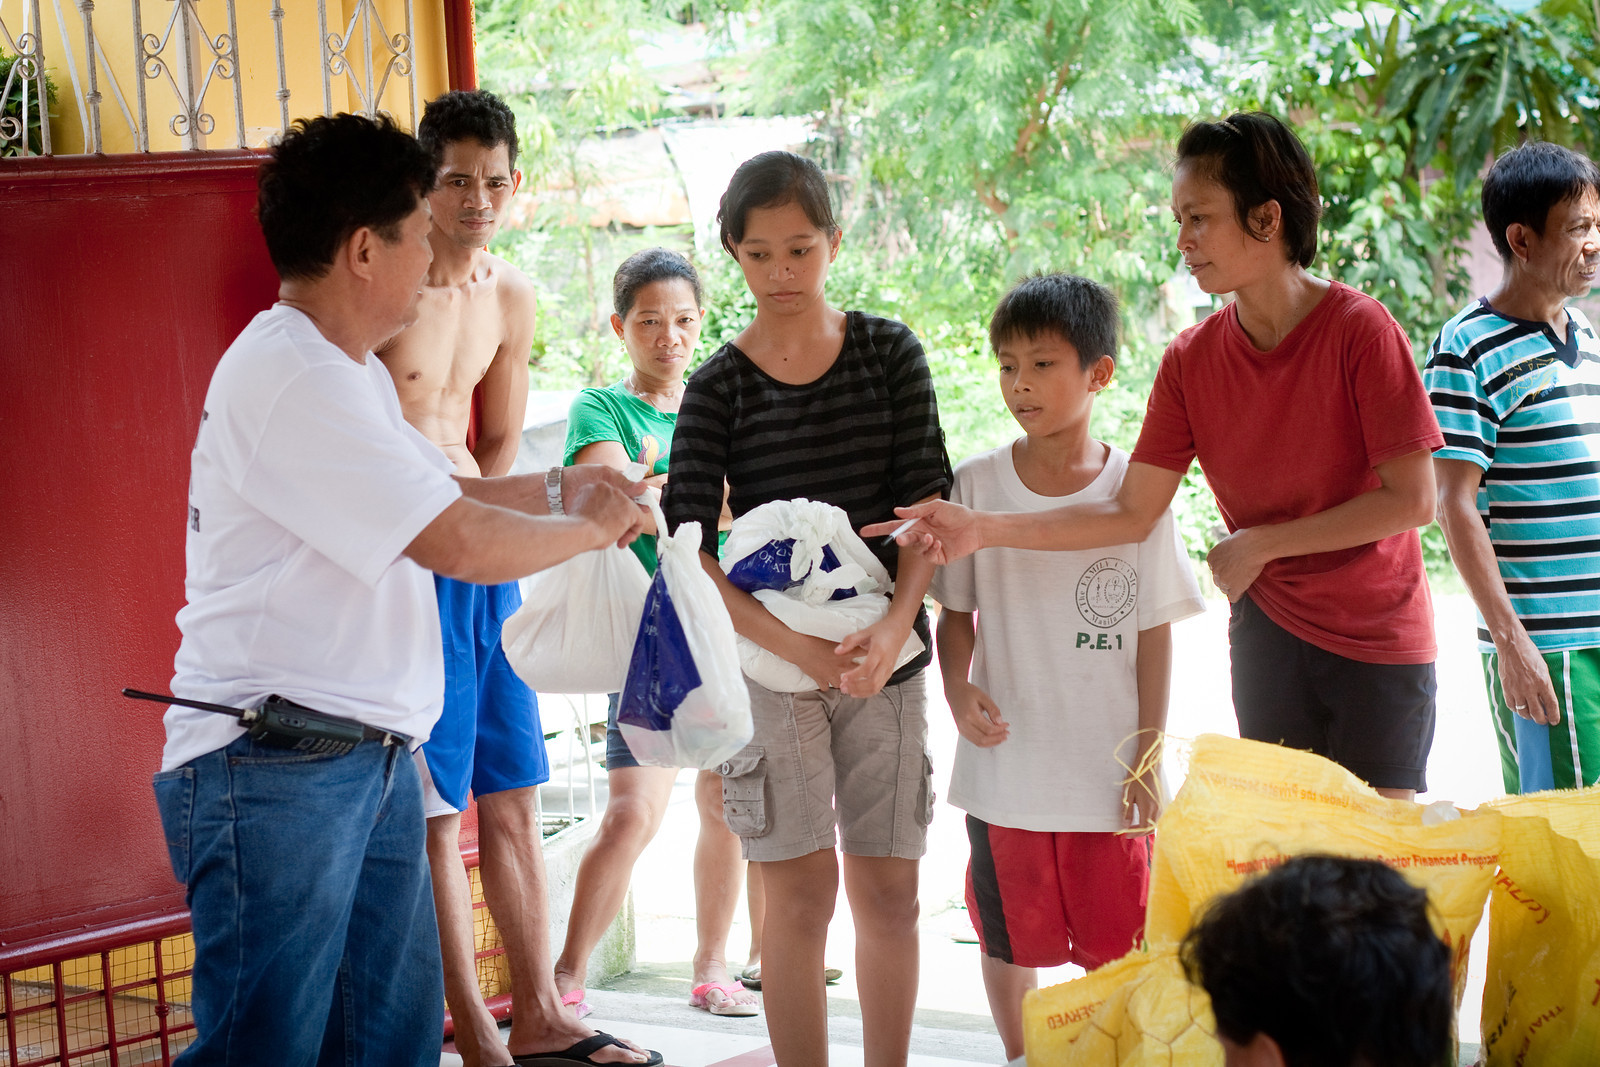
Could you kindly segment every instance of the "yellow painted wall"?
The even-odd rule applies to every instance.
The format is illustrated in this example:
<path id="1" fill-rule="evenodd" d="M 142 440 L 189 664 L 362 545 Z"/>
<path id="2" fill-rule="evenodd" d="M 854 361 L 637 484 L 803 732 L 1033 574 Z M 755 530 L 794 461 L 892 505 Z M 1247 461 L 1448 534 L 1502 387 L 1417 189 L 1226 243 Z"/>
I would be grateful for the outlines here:
<path id="1" fill-rule="evenodd" d="M 0 21 L 14 40 L 32 29 L 32 11 L 38 8 L 47 72 L 58 94 L 50 134 L 55 155 L 85 152 L 87 104 L 78 101 L 89 93 L 84 26 L 77 0 L 0 0 Z M 104 60 L 97 73 L 102 151 L 109 153 L 137 151 L 132 124 L 138 117 L 134 13 L 136 0 L 98 0 L 92 13 L 94 33 Z M 261 147 L 282 128 L 272 0 L 235 0 L 246 147 Z M 325 113 L 325 98 L 321 74 L 317 4 L 311 0 L 282 0 L 285 71 L 290 119 Z M 439 0 L 412 0 L 412 34 L 416 61 L 415 98 L 418 107 L 448 88 L 443 9 Z M 369 19 L 374 38 L 406 33 L 406 0 L 327 0 L 328 32 L 359 41 Z M 150 151 L 182 150 L 188 145 L 170 126 L 180 106 L 165 72 L 144 80 Z M 211 134 L 200 137 L 200 148 L 236 148 L 240 144 L 234 99 L 235 81 L 213 76 L 202 109 L 216 120 Z M 394 72 L 384 88 L 378 105 L 408 129 L 415 128 L 411 77 Z M 142 34 L 165 38 L 178 5 L 171 0 L 142 0 Z M 208 38 L 230 32 L 225 0 L 189 0 Z M 331 112 L 365 110 L 362 95 L 346 72 L 330 75 Z M 379 43 L 372 51 L 374 82 L 380 82 L 388 54 Z M 199 47 L 192 66 L 200 83 L 213 56 Z M 352 63 L 364 81 L 365 63 L 358 48 L 351 48 Z M 176 30 L 167 51 L 169 69 L 177 66 Z"/>

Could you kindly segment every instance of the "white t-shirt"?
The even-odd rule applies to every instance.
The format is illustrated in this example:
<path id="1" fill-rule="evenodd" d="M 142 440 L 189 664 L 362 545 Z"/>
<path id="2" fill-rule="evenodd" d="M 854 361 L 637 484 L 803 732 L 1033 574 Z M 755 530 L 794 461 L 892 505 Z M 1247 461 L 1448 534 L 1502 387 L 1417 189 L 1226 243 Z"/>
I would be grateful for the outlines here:
<path id="1" fill-rule="evenodd" d="M 1007 741 L 987 750 L 959 739 L 948 796 L 950 803 L 993 825 L 1040 831 L 1101 832 L 1121 829 L 1121 786 L 1135 755 L 1138 721 L 1136 658 L 1139 631 L 1192 616 L 1205 609 L 1192 568 L 1168 510 L 1143 543 L 1073 552 L 988 548 L 938 570 L 931 594 L 950 610 L 977 613 L 976 643 L 969 679 L 992 697 L 1011 730 Z M 1007 446 L 970 458 L 956 468 L 952 499 L 978 510 L 1027 513 L 1114 496 L 1128 467 L 1128 454 L 1113 448 L 1099 476 L 1080 492 L 1064 497 L 1039 496 L 1022 484 Z"/>
<path id="2" fill-rule="evenodd" d="M 186 560 L 186 605 L 176 617 L 182 636 L 171 689 L 177 696 L 248 708 L 274 693 L 324 711 L 425 740 L 442 707 L 442 647 L 432 575 L 400 554 L 425 526 L 461 495 L 448 457 L 404 421 L 390 374 L 371 353 L 361 365 L 323 337 L 309 317 L 280 303 L 255 317 L 224 354 L 212 377 L 191 462 Z M 243 730 L 227 716 L 173 706 L 167 711 L 164 771 L 231 743 Z"/>

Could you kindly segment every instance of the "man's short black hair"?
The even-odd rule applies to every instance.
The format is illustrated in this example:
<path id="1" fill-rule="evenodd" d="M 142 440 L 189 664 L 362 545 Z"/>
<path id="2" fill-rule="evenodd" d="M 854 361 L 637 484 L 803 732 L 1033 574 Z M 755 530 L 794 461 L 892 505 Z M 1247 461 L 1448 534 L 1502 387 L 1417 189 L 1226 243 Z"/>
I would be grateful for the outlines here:
<path id="1" fill-rule="evenodd" d="M 368 226 L 389 243 L 400 239 L 400 224 L 417 209 L 420 198 L 432 190 L 436 176 L 432 157 L 414 138 L 381 114 L 377 121 L 349 113 L 298 120 L 278 142 L 259 170 L 257 214 L 272 261 L 281 278 L 317 279 L 328 271 L 338 250 L 355 230 Z"/>
<path id="2" fill-rule="evenodd" d="M 1453 1008 L 1449 949 L 1430 926 L 1426 893 L 1380 862 L 1320 855 L 1299 856 L 1213 901 L 1181 946 L 1181 956 L 1187 975 L 1207 989 L 1220 1034 L 1243 1046 L 1263 1032 L 1277 1043 L 1290 1067 L 1440 1067 L 1450 1061 Z"/>
<path id="3" fill-rule="evenodd" d="M 989 339 L 997 354 L 1001 345 L 1018 337 L 1032 340 L 1052 332 L 1075 347 L 1082 370 L 1089 370 L 1102 356 L 1117 357 L 1118 301 L 1110 289 L 1089 279 L 1065 273 L 1037 273 L 1021 280 L 1001 298 L 990 320 Z"/>
<path id="4" fill-rule="evenodd" d="M 437 160 L 445 144 L 472 139 L 489 149 L 504 143 L 507 149 L 509 165 L 515 167 L 519 146 L 514 113 L 498 96 L 485 90 L 458 90 L 448 92 L 427 103 L 416 134 L 419 140 Z"/>
<path id="5" fill-rule="evenodd" d="M 1194 161 L 1206 169 L 1202 173 L 1227 189 L 1233 197 L 1237 219 L 1246 233 L 1258 236 L 1250 215 L 1253 210 L 1272 200 L 1281 205 L 1283 241 L 1290 261 L 1309 268 L 1315 257 L 1318 241 L 1317 228 L 1322 208 L 1313 159 L 1286 123 L 1264 112 L 1235 112 L 1219 122 L 1194 122 L 1182 133 L 1177 148 L 1177 163 Z"/>
<path id="6" fill-rule="evenodd" d="M 1507 228 L 1514 223 L 1523 224 L 1542 236 L 1551 208 L 1588 191 L 1600 191 L 1600 168 L 1586 156 L 1550 142 L 1532 141 L 1514 148 L 1499 157 L 1491 167 L 1483 182 L 1481 201 L 1485 223 L 1495 247 L 1503 262 L 1510 263 L 1512 255 L 1506 235 Z"/>

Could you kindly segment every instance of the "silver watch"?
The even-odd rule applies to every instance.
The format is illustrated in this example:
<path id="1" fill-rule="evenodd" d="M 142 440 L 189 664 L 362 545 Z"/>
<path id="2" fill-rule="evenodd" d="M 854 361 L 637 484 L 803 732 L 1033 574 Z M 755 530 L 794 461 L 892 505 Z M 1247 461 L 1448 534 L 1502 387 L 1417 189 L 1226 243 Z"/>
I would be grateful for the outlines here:
<path id="1" fill-rule="evenodd" d="M 558 516 L 564 514 L 562 499 L 562 466 L 553 466 L 545 473 L 545 482 L 549 515 Z"/>

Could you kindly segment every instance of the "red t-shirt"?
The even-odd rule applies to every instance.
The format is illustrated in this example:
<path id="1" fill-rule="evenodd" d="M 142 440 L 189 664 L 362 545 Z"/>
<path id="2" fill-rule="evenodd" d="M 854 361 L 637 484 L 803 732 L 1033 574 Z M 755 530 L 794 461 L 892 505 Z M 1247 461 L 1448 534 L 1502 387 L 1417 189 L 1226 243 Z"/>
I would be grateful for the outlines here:
<path id="1" fill-rule="evenodd" d="M 1315 515 L 1381 485 L 1373 467 L 1412 452 L 1442 448 L 1443 440 L 1404 332 L 1378 301 L 1336 281 L 1324 299 L 1269 353 L 1256 350 L 1239 324 L 1234 306 L 1225 307 L 1175 338 L 1162 358 L 1133 460 L 1181 473 L 1197 456 L 1230 531 Z M 1405 664 L 1432 662 L 1436 655 L 1431 603 L 1423 570 L 1418 532 L 1411 530 L 1376 542 L 1334 552 L 1283 558 L 1267 563 L 1248 594 L 1281 627 L 1322 649 L 1362 662 Z"/>

